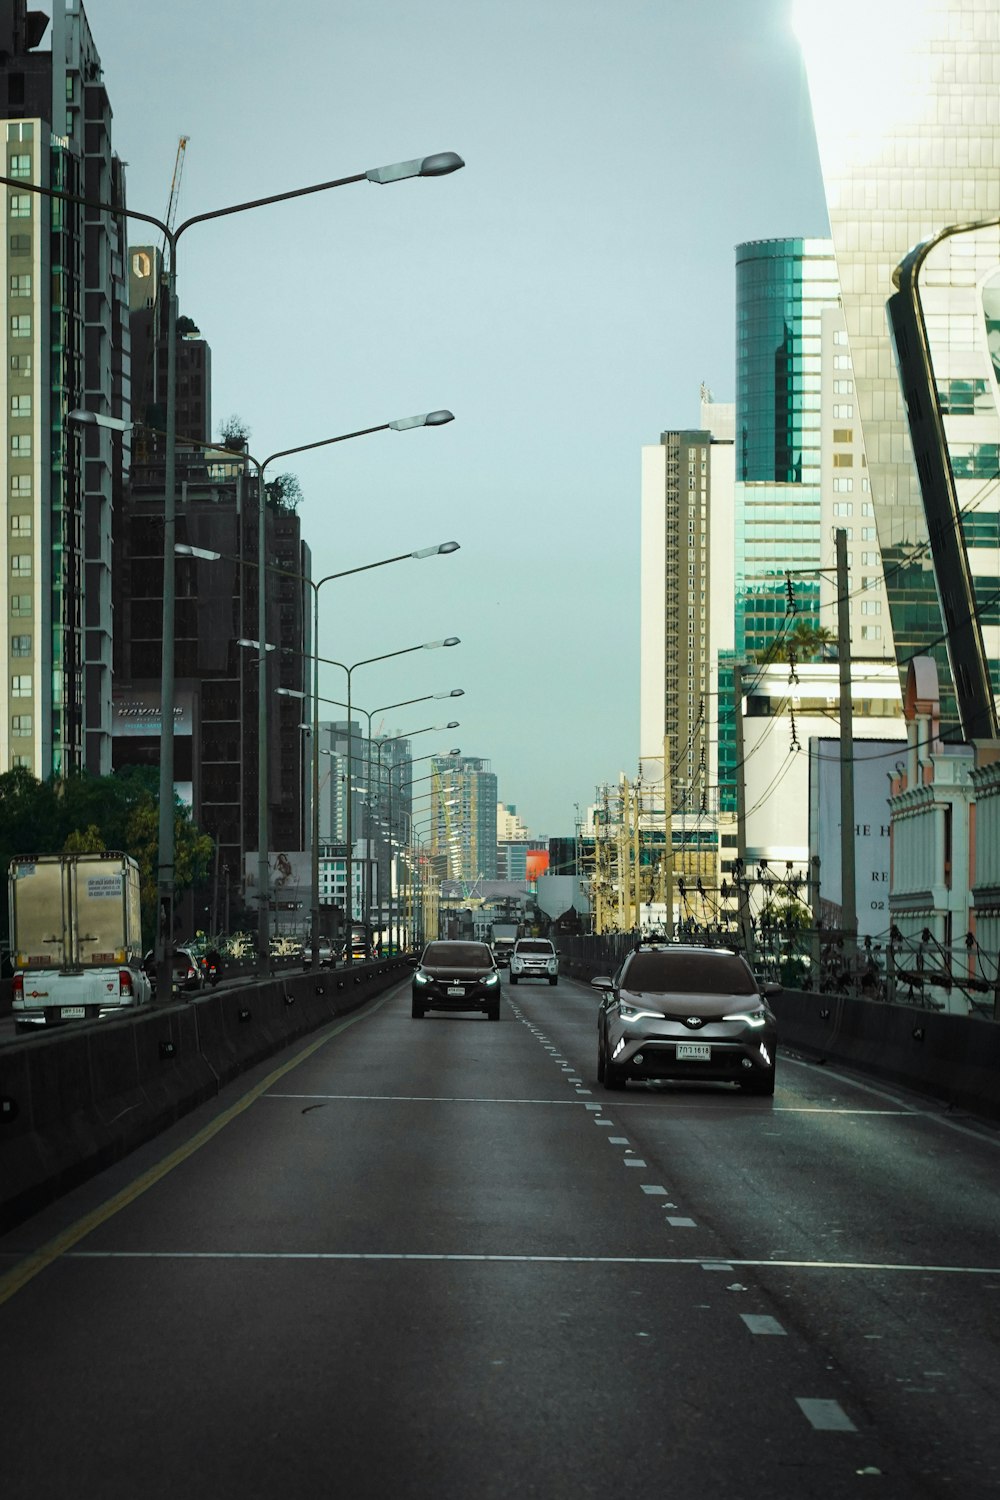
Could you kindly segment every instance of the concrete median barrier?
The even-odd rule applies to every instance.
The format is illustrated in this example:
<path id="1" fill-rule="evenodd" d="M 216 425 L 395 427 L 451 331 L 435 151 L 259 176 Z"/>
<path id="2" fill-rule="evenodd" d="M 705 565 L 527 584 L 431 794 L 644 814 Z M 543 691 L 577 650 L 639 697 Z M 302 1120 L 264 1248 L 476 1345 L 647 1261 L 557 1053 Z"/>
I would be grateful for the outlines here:
<path id="1" fill-rule="evenodd" d="M 71 1027 L 15 1041 L 0 1048 L 0 1233 L 131 1151 L 210 1098 L 241 1073 L 376 996 L 403 977 L 407 966 L 394 958 L 360 964 L 348 970 L 288 973 L 255 984 L 215 991 L 163 1007 L 150 1007 L 124 1019 Z"/>

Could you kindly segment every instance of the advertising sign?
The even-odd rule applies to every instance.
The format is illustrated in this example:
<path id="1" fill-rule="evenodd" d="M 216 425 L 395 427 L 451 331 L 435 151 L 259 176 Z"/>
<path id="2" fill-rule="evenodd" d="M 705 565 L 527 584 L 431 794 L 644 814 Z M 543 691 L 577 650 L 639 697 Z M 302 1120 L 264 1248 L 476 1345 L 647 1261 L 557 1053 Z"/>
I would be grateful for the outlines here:
<path id="1" fill-rule="evenodd" d="M 160 693 L 155 689 L 123 689 L 114 689 L 112 699 L 112 734 L 116 737 L 160 737 L 162 729 L 162 711 Z M 181 689 L 176 692 L 174 708 L 174 734 L 189 737 L 193 732 L 193 696 L 190 690 Z"/>
<path id="2" fill-rule="evenodd" d="M 889 779 L 897 760 L 906 758 L 906 741 L 854 740 L 855 886 L 859 936 L 884 937 L 889 927 Z M 811 738 L 809 742 L 810 822 L 810 856 L 819 858 L 819 914 L 826 925 L 838 925 L 841 909 L 840 738 Z"/>

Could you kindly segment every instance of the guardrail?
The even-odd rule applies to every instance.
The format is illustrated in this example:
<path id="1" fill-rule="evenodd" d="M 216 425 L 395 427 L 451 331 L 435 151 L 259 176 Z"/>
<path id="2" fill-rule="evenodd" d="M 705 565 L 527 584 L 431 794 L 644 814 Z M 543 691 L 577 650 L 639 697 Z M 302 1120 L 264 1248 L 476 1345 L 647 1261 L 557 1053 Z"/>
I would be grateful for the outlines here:
<path id="1" fill-rule="evenodd" d="M 220 988 L 166 1005 L 146 1007 L 125 1018 L 72 1026 L 10 1042 L 0 1049 L 0 1233 L 137 1147 L 216 1094 L 236 1076 L 331 1021 L 354 1010 L 399 980 L 407 965 L 393 957 L 317 973 L 290 973 L 236 988 Z"/>

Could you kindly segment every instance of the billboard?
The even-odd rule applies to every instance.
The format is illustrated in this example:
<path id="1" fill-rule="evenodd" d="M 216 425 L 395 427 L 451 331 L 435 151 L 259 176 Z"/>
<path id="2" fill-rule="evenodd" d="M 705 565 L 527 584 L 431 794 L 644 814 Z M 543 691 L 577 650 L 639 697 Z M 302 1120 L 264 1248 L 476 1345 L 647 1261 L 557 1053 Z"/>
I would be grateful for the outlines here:
<path id="1" fill-rule="evenodd" d="M 897 760 L 906 759 L 906 740 L 854 740 L 855 884 L 859 937 L 883 938 L 890 926 L 889 903 L 890 843 L 889 834 L 889 781 Z M 810 857 L 818 858 L 819 900 L 817 914 L 827 926 L 838 926 L 841 918 L 840 738 L 813 738 L 809 740 L 810 832 Z"/>
<path id="2" fill-rule="evenodd" d="M 116 689 L 112 693 L 112 735 L 119 738 L 160 737 L 162 730 L 162 715 L 161 696 L 158 689 Z M 193 732 L 193 695 L 190 689 L 178 689 L 175 694 L 174 711 L 174 734 L 180 736 L 191 736 Z"/>
<path id="3" fill-rule="evenodd" d="M 268 859 L 269 895 L 272 902 L 284 907 L 296 907 L 302 903 L 307 910 L 311 904 L 312 882 L 312 864 L 310 851 L 270 852 Z M 258 862 L 256 852 L 245 854 L 244 867 L 244 880 L 248 902 L 257 901 Z"/>
<path id="4" fill-rule="evenodd" d="M 526 853 L 526 880 L 529 885 L 537 881 L 539 877 L 546 873 L 549 863 L 549 853 L 548 849 L 540 850 L 533 850 L 529 849 Z"/>

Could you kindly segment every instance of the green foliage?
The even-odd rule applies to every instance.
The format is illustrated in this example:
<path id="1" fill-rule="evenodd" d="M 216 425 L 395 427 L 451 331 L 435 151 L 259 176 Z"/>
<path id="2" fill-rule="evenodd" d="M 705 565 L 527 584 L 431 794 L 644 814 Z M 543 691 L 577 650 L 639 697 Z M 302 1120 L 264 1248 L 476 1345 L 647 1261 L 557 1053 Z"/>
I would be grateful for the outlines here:
<path id="1" fill-rule="evenodd" d="M 155 768 L 131 767 L 108 777 L 80 775 L 41 783 L 22 767 L 0 775 L 0 869 L 5 877 L 12 858 L 28 854 L 121 851 L 135 858 L 139 866 L 144 936 L 150 942 L 155 928 L 159 810 L 158 773 Z M 207 878 L 214 852 L 213 840 L 194 826 L 187 808 L 175 803 L 175 887 L 179 892 Z M 3 935 L 7 938 L 7 901 L 1 903 Z"/>
<path id="2" fill-rule="evenodd" d="M 292 473 L 283 473 L 265 484 L 266 502 L 269 507 L 279 510 L 294 512 L 304 497 L 299 479 Z"/>

